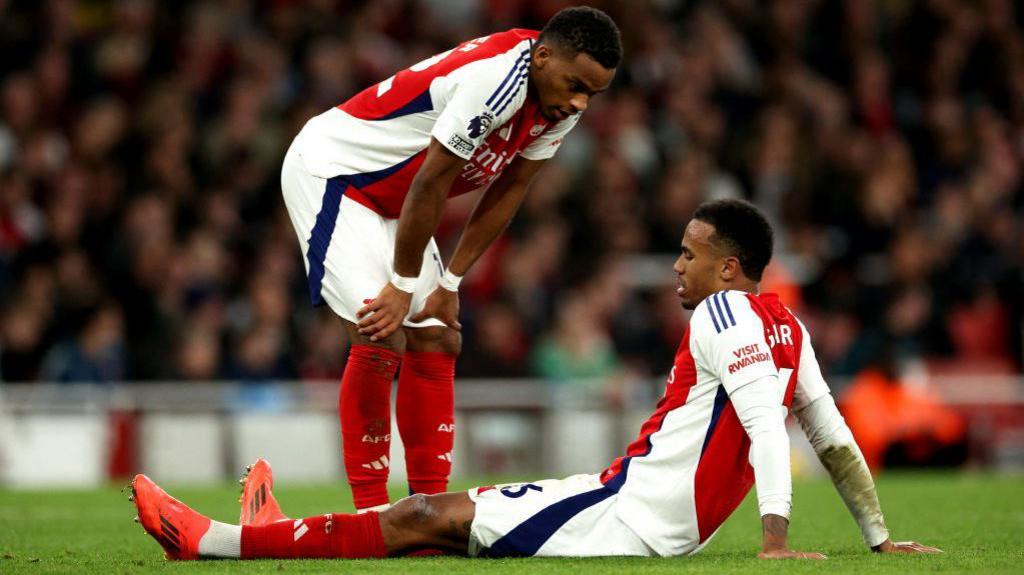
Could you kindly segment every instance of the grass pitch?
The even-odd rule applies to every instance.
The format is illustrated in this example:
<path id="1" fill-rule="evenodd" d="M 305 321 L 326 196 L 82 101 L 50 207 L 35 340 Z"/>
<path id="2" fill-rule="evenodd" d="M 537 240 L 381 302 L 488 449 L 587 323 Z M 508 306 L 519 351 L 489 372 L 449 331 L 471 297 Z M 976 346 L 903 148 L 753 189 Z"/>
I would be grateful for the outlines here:
<path id="1" fill-rule="evenodd" d="M 0 573 L 247 573 L 251 572 L 334 573 L 563 573 L 758 573 L 872 573 L 955 572 L 1024 573 L 1024 477 L 942 474 L 887 475 L 878 480 L 879 491 L 890 529 L 897 540 L 914 539 L 946 550 L 942 556 L 877 556 L 866 550 L 843 504 L 826 480 L 795 484 L 791 542 L 794 549 L 826 552 L 827 562 L 761 562 L 755 558 L 761 536 L 753 492 L 723 527 L 712 544 L 696 557 L 657 558 L 475 560 L 460 558 L 428 558 L 348 561 L 343 560 L 166 562 L 158 545 L 131 521 L 135 509 L 116 488 L 88 491 L 0 491 Z M 293 488 L 282 484 L 275 491 L 285 512 L 296 517 L 351 510 L 346 488 L 341 485 Z M 173 489 L 168 491 L 195 508 L 221 521 L 237 521 L 238 512 L 236 487 Z"/>

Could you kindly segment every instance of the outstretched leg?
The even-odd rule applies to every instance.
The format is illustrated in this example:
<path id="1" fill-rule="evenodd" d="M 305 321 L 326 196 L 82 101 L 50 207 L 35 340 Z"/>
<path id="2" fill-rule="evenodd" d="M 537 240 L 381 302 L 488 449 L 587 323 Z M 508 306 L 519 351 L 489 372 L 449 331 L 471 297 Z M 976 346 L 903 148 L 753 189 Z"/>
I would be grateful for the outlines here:
<path id="1" fill-rule="evenodd" d="M 475 505 L 466 493 L 448 493 L 429 496 L 419 494 L 403 499 L 384 512 L 371 512 L 359 515 L 329 514 L 262 525 L 233 526 L 210 520 L 170 496 L 144 475 L 138 475 L 133 481 L 133 498 L 139 513 L 139 519 L 148 533 L 160 543 L 169 559 L 230 558 L 373 558 L 402 555 L 421 549 L 441 549 L 465 555 L 468 547 L 469 531 L 475 512 Z"/>
<path id="2" fill-rule="evenodd" d="M 423 549 L 439 549 L 454 553 L 466 554 L 474 506 L 466 493 L 448 493 L 431 496 L 415 495 L 401 500 L 385 511 L 360 514 L 328 514 L 259 526 L 244 526 L 240 534 L 240 557 L 245 559 L 264 558 L 377 558 L 403 555 Z"/>

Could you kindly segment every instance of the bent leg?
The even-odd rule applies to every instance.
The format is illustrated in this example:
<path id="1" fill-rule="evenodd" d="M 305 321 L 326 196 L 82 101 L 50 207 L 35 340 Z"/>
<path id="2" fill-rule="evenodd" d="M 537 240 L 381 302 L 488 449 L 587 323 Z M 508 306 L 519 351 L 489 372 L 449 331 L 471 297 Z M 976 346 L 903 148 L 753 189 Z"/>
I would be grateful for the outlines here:
<path id="1" fill-rule="evenodd" d="M 286 156 L 282 172 L 282 189 L 287 209 L 303 254 L 311 303 L 315 306 L 326 304 L 344 322 L 352 347 L 342 380 L 338 403 L 345 465 L 357 509 L 367 509 L 388 504 L 386 485 L 389 462 L 390 423 L 390 391 L 393 378 L 404 349 L 404 334 L 399 333 L 383 342 L 370 342 L 362 338 L 354 327 L 357 311 L 390 280 L 395 224 L 345 195 L 349 185 L 344 177 L 325 179 L 309 174 L 294 145 Z"/>
<path id="2" fill-rule="evenodd" d="M 451 469 L 454 438 L 454 393 L 455 363 L 461 348 L 461 335 L 449 327 L 434 326 L 413 328 L 408 326 L 404 329 L 407 344 L 399 376 L 396 405 L 396 416 L 398 428 L 405 446 L 410 493 L 440 494 L 446 490 Z"/>

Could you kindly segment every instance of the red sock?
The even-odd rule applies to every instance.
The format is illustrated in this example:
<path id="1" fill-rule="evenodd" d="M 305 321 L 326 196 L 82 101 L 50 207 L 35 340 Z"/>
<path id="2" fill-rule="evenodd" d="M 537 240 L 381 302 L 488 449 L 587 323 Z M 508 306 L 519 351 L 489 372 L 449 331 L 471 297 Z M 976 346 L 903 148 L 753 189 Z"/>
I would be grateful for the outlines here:
<path id="1" fill-rule="evenodd" d="M 375 346 L 353 345 L 342 378 L 339 396 L 339 414 L 342 437 L 344 463 L 356 508 L 361 509 L 389 503 L 386 486 L 389 470 L 391 424 L 390 419 L 390 391 L 395 372 L 401 357 L 395 352 Z"/>
<path id="2" fill-rule="evenodd" d="M 381 558 L 387 556 L 377 512 L 368 512 L 360 515 L 330 514 L 278 522 L 260 526 L 243 526 L 241 537 L 241 557 L 245 559 L 268 558 L 288 559 L 293 558 Z"/>
<path id="3" fill-rule="evenodd" d="M 454 440 L 454 370 L 456 355 L 442 352 L 406 352 L 403 357 L 403 363 L 399 378 L 396 406 L 397 423 L 405 448 L 410 492 L 429 494 L 445 492 L 451 468 L 451 456 Z"/>

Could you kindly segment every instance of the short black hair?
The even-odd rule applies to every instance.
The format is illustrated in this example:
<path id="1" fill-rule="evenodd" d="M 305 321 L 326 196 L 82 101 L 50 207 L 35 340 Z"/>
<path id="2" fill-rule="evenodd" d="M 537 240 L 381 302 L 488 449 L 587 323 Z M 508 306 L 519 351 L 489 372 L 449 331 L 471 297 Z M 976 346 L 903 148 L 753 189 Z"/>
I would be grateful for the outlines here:
<path id="1" fill-rule="evenodd" d="M 715 231 L 712 240 L 738 259 L 745 275 L 755 281 L 760 281 L 764 270 L 772 257 L 773 247 L 773 230 L 767 219 L 760 210 L 751 203 L 741 200 L 727 199 L 702 203 L 695 212 L 693 217 L 714 227 Z"/>
<path id="2" fill-rule="evenodd" d="M 619 29 L 611 18 L 604 12 L 595 8 L 584 6 L 564 8 L 557 13 L 546 23 L 539 36 L 538 41 L 554 43 L 571 51 L 574 55 L 582 52 L 591 56 L 602 66 L 608 70 L 618 67 L 622 57 L 622 47 Z"/>

